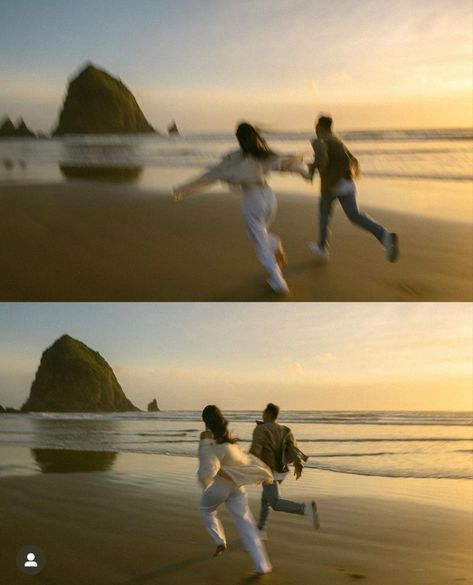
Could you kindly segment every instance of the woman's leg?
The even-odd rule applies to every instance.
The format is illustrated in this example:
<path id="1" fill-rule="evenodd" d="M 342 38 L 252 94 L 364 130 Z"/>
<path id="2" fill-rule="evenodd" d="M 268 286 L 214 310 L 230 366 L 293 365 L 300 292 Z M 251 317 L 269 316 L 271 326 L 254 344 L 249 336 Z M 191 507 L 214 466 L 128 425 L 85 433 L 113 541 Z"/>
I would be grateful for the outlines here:
<path id="1" fill-rule="evenodd" d="M 269 234 L 268 229 L 268 225 L 274 218 L 276 210 L 275 198 L 271 191 L 272 198 L 260 188 L 244 193 L 242 197 L 242 212 L 249 237 L 253 244 L 258 259 L 269 275 L 269 283 L 276 292 L 287 292 L 287 284 L 284 279 L 275 257 L 275 253 L 280 243 L 279 238 L 273 234 Z"/>
<path id="2" fill-rule="evenodd" d="M 261 573 L 269 573 L 272 569 L 266 550 L 257 530 L 253 516 L 249 507 L 247 495 L 243 487 L 239 488 L 235 485 L 232 489 L 230 495 L 226 501 L 226 504 L 233 519 L 246 549 L 252 558 L 254 563 L 256 572 Z"/>
<path id="3" fill-rule="evenodd" d="M 217 546 L 221 545 L 226 546 L 226 539 L 224 529 L 218 517 L 217 512 L 218 507 L 228 498 L 229 493 L 229 489 L 218 476 L 213 483 L 203 492 L 200 503 L 199 511 L 204 523 L 205 527 Z"/>

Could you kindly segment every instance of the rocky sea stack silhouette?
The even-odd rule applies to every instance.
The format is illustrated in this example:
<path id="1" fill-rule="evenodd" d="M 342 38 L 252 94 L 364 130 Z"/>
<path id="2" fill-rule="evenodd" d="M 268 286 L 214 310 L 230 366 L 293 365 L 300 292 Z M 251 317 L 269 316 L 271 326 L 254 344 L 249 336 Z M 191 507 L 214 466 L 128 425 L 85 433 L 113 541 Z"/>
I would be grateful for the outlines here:
<path id="1" fill-rule="evenodd" d="M 35 133 L 30 130 L 26 125 L 22 118 L 19 119 L 16 126 L 9 117 L 5 117 L 0 124 L 0 137 L 11 138 L 34 138 L 36 137 Z"/>
<path id="2" fill-rule="evenodd" d="M 112 369 L 100 354 L 80 341 L 74 339 L 68 335 L 63 335 L 50 347 L 43 352 L 40 364 L 31 387 L 30 396 L 22 407 L 22 412 L 116 412 L 139 411 L 126 397 Z"/>
<path id="3" fill-rule="evenodd" d="M 149 403 L 147 408 L 148 412 L 160 412 L 160 409 L 157 402 L 156 398 L 155 398 Z"/>
<path id="4" fill-rule="evenodd" d="M 130 91 L 120 80 L 91 64 L 87 64 L 69 84 L 66 96 L 56 129 L 53 134 L 59 136 L 66 134 L 110 134 L 151 133 L 156 132 L 146 119 L 136 100 Z"/>

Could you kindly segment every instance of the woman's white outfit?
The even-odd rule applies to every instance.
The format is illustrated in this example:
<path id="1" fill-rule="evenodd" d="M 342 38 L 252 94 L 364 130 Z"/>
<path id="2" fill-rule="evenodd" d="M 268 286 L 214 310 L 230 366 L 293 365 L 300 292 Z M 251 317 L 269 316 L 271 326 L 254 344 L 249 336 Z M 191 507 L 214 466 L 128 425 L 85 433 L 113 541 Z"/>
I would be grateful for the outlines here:
<path id="1" fill-rule="evenodd" d="M 258 159 L 245 155 L 242 151 L 238 150 L 227 155 L 215 166 L 209 169 L 205 174 L 189 183 L 176 187 L 174 190 L 185 195 L 200 191 L 216 181 L 220 181 L 228 183 L 232 189 L 241 193 L 241 209 L 249 237 L 253 244 L 258 259 L 269 275 L 268 283 L 275 292 L 287 292 L 288 288 L 274 254 L 281 248 L 281 242 L 279 237 L 268 230 L 275 218 L 277 210 L 277 200 L 271 189 L 266 182 L 266 177 L 273 171 L 297 173 L 305 178 L 309 176 L 299 157 L 283 157 L 275 155 L 271 156 L 266 159 Z"/>
<path id="2" fill-rule="evenodd" d="M 221 504 L 225 503 L 235 523 L 246 549 L 252 558 L 257 573 L 269 573 L 272 568 L 264 545 L 261 539 L 248 503 L 247 493 L 242 485 L 252 483 L 260 483 L 264 481 L 272 481 L 271 470 L 261 461 L 252 455 L 244 453 L 237 444 L 226 443 L 218 444 L 212 439 L 206 439 L 200 440 L 199 449 L 199 463 L 198 478 L 204 488 L 200 504 L 200 513 L 207 530 L 217 546 L 226 544 L 224 528 L 217 516 L 217 509 Z"/>

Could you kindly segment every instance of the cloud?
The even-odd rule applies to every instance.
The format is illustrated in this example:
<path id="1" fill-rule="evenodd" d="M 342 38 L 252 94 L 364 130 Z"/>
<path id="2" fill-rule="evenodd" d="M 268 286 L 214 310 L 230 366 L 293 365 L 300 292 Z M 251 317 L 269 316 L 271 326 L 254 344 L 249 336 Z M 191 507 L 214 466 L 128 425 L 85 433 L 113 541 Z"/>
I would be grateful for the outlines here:
<path id="1" fill-rule="evenodd" d="M 113 369 L 115 373 L 120 374 L 128 374 L 129 372 L 129 368 L 125 366 L 113 366 Z"/>
<path id="2" fill-rule="evenodd" d="M 299 363 L 301 362 L 293 361 L 290 366 L 290 370 L 295 376 L 299 376 L 302 374 L 303 370 L 302 365 Z"/>
<path id="3" fill-rule="evenodd" d="M 336 83 L 347 83 L 353 81 L 353 77 L 348 73 L 345 71 L 338 71 L 330 76 L 328 80 L 329 82 Z"/>
<path id="4" fill-rule="evenodd" d="M 325 364 L 335 362 L 337 359 L 335 355 L 330 352 L 323 352 L 325 353 L 320 353 L 316 355 L 315 355 L 314 359 L 317 363 L 321 364 Z"/>
<path id="5" fill-rule="evenodd" d="M 306 90 L 310 93 L 315 94 L 319 93 L 320 90 L 319 87 L 314 80 L 311 80 L 306 83 Z"/>

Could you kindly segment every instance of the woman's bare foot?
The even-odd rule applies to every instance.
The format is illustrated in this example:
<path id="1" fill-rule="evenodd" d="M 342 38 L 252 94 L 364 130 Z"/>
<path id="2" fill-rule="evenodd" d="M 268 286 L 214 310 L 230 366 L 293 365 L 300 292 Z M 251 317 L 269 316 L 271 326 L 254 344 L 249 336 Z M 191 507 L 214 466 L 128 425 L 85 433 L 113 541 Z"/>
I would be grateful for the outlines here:
<path id="1" fill-rule="evenodd" d="M 287 257 L 283 248 L 281 244 L 275 252 L 275 258 L 278 265 L 282 273 L 288 266 L 288 262 Z"/>
<path id="2" fill-rule="evenodd" d="M 226 545 L 222 544 L 217 546 L 213 556 L 216 557 L 225 552 L 227 548 Z"/>

